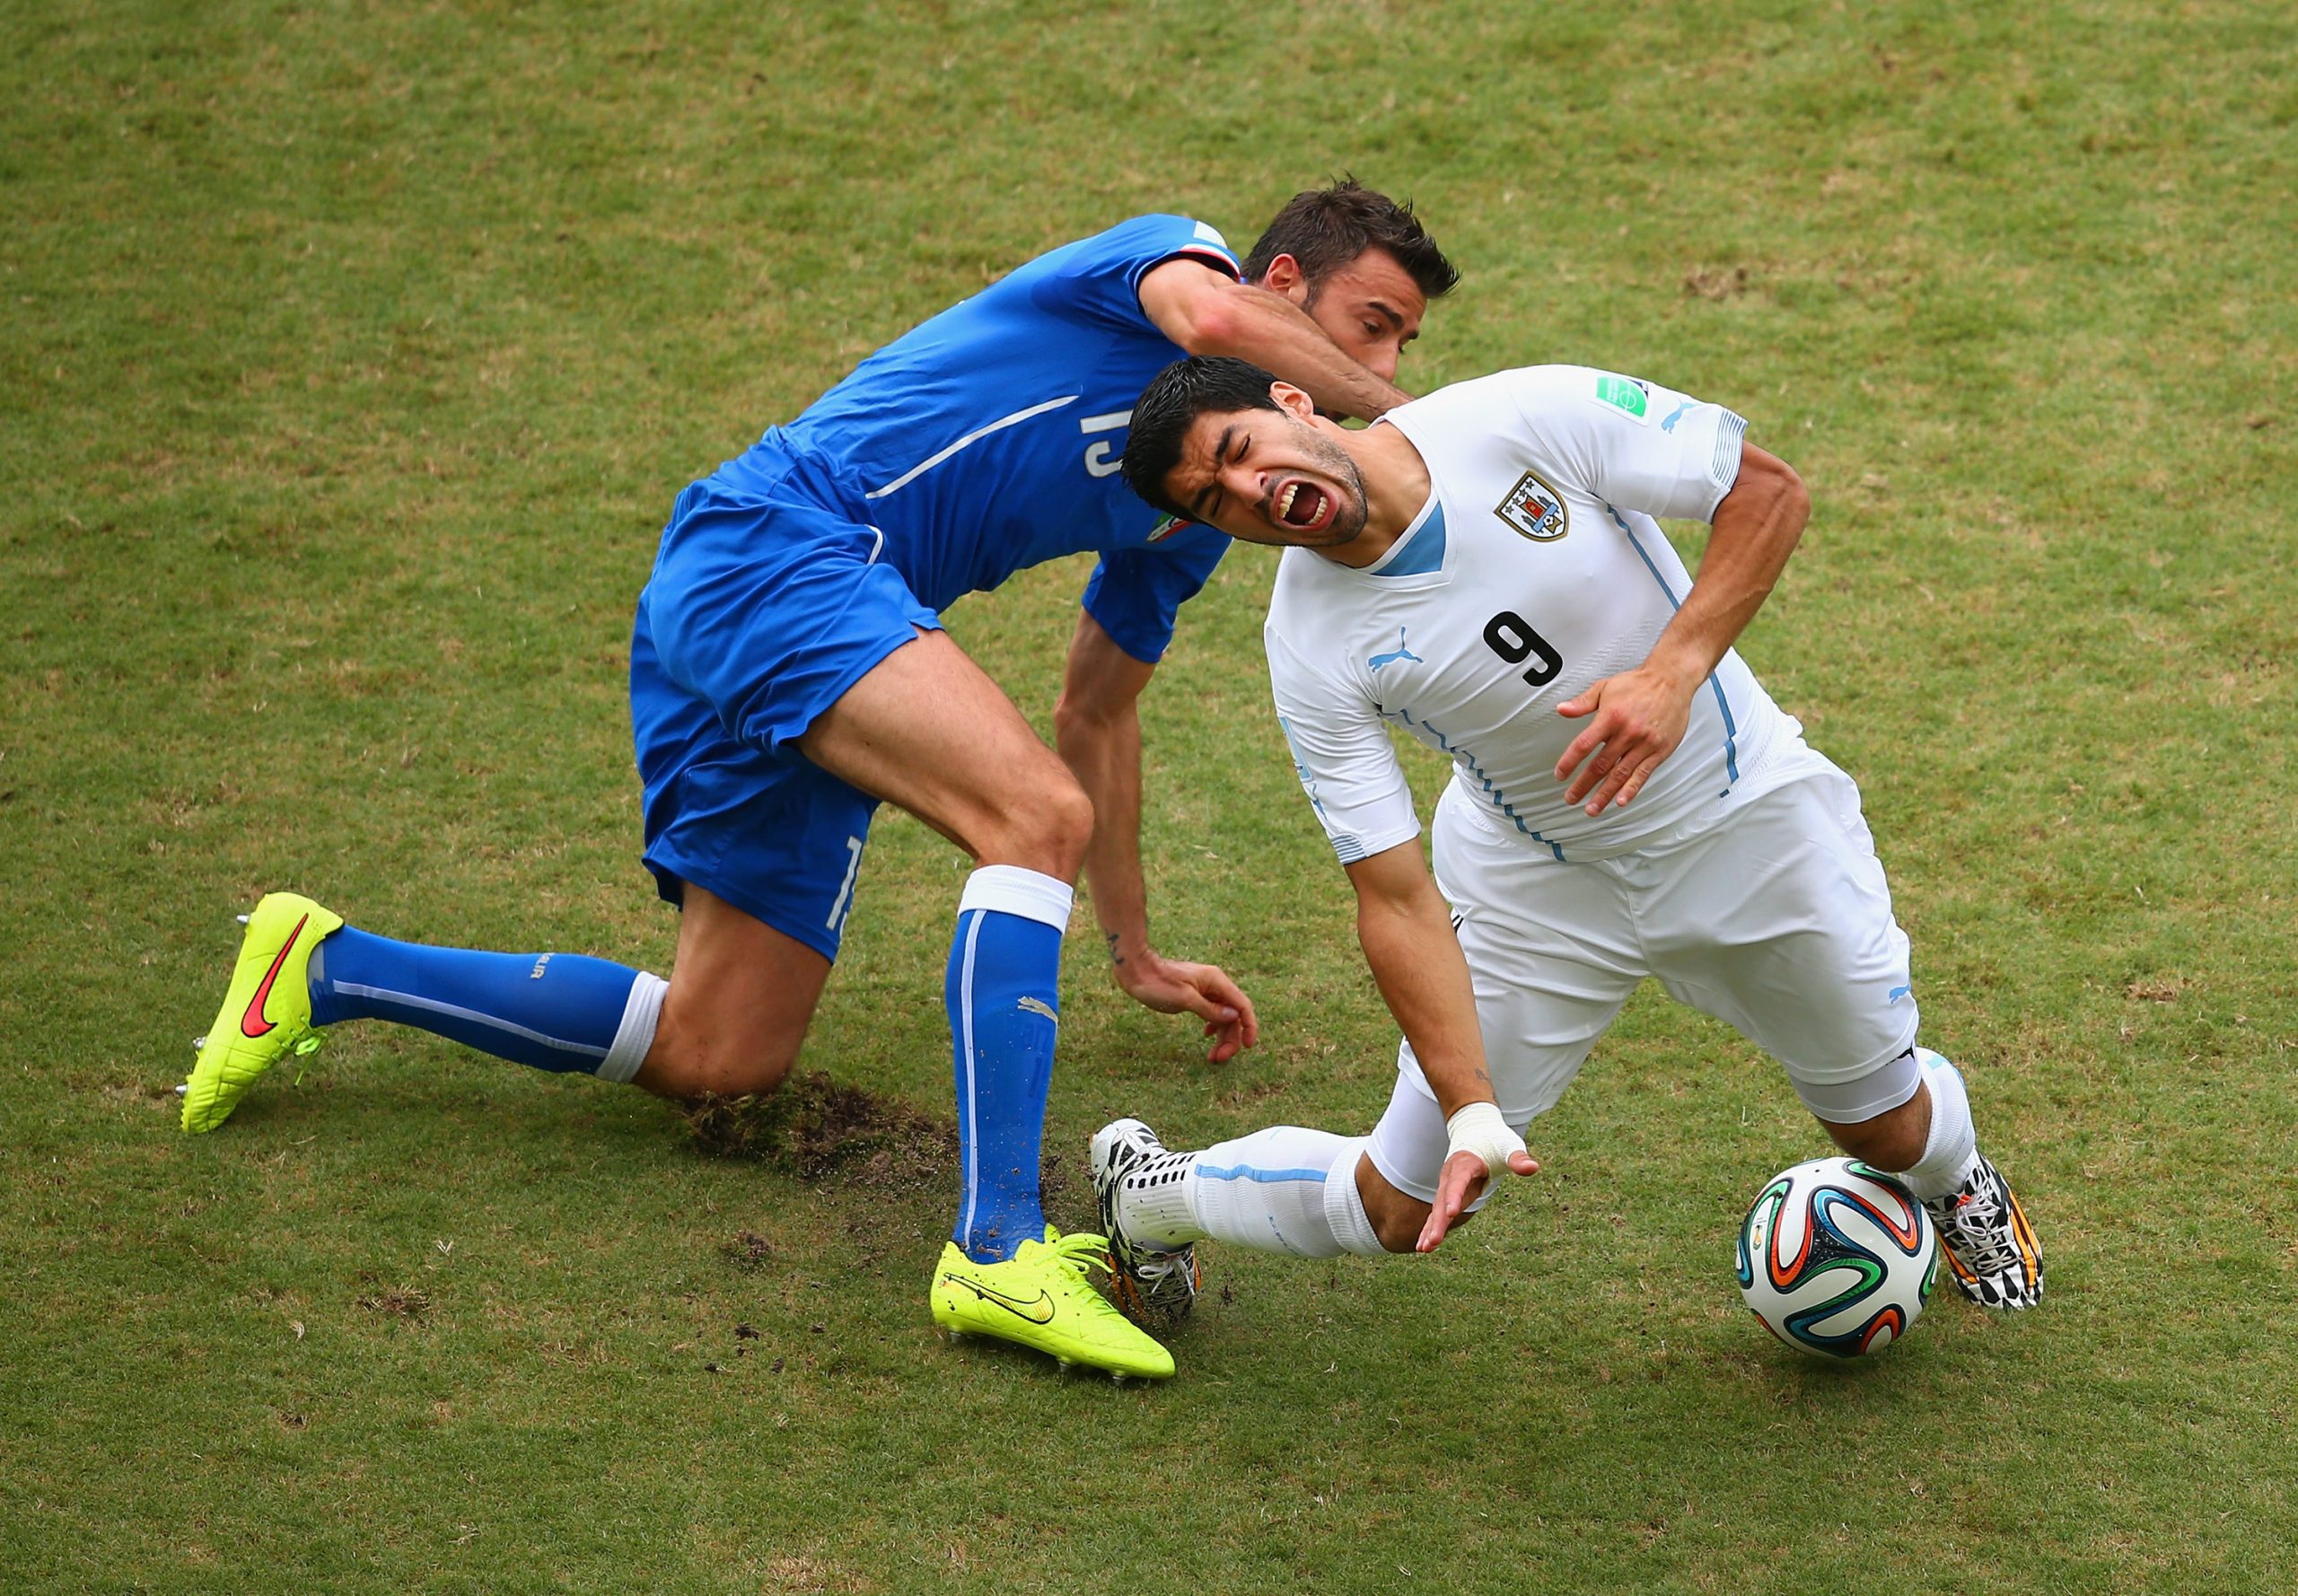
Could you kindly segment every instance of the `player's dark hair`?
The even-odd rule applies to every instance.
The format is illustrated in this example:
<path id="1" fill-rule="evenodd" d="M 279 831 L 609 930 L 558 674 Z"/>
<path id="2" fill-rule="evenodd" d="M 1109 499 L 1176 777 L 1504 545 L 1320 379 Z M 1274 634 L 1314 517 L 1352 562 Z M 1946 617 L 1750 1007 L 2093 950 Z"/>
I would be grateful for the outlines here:
<path id="1" fill-rule="evenodd" d="M 1189 356 L 1168 365 L 1144 390 L 1132 411 L 1127 443 L 1121 458 L 1122 475 L 1134 492 L 1154 508 L 1184 520 L 1191 513 L 1167 495 L 1164 482 L 1180 460 L 1183 441 L 1196 420 L 1204 415 L 1281 409 L 1270 391 L 1275 376 L 1248 361 L 1224 356 Z"/>
<path id="2" fill-rule="evenodd" d="M 1409 201 L 1399 203 L 1345 176 L 1329 187 L 1297 193 L 1279 212 L 1246 258 L 1242 270 L 1247 282 L 1259 283 L 1279 255 L 1292 255 L 1314 294 L 1327 276 L 1357 259 L 1367 249 L 1381 248 L 1395 258 L 1428 300 L 1444 295 L 1458 283 L 1459 274 L 1419 222 Z"/>

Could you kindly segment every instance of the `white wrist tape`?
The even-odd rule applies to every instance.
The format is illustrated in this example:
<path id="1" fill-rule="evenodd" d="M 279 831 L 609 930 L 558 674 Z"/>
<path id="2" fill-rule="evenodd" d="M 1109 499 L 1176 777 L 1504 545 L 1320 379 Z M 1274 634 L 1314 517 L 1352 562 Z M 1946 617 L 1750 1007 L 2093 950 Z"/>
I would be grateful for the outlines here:
<path id="1" fill-rule="evenodd" d="M 1517 1133 L 1507 1126 L 1495 1104 L 1486 1101 L 1466 1105 L 1446 1121 L 1448 1141 L 1447 1158 L 1462 1152 L 1473 1153 L 1485 1162 L 1489 1175 L 1495 1179 L 1509 1171 L 1508 1160 L 1513 1153 L 1527 1152 L 1526 1144 Z"/>

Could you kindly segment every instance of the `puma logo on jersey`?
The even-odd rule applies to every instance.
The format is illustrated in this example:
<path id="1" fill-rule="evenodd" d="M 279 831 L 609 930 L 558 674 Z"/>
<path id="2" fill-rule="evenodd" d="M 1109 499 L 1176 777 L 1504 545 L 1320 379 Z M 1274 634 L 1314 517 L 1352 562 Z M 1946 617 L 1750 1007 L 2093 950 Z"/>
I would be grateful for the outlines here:
<path id="1" fill-rule="evenodd" d="M 1368 660 L 1368 670 L 1376 673 L 1386 665 L 1401 661 L 1409 661 L 1413 662 L 1425 662 L 1405 646 L 1406 627 L 1399 627 L 1399 647 L 1394 651 L 1373 654 Z"/>
<path id="2" fill-rule="evenodd" d="M 1685 413 L 1695 407 L 1698 401 L 1687 399 L 1681 400 L 1676 409 L 1662 421 L 1661 429 L 1665 433 L 1672 433 L 1673 428 Z"/>

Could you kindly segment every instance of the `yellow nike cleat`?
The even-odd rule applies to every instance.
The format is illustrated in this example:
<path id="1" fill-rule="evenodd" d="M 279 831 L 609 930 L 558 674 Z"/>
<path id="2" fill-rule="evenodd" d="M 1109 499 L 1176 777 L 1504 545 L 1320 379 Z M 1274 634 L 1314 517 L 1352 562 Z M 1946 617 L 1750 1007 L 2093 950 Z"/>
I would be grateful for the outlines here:
<path id="1" fill-rule="evenodd" d="M 292 893 L 266 895 L 250 916 L 234 974 L 214 1026 L 197 1044 L 200 1057 L 185 1089 L 180 1127 L 187 1133 L 206 1133 L 221 1125 L 255 1079 L 291 1051 L 308 1053 L 317 1048 L 308 987 L 309 959 L 323 937 L 344 925 L 342 918 L 310 899 Z"/>
<path id="2" fill-rule="evenodd" d="M 930 1295 L 934 1322 L 953 1335 L 984 1334 L 1016 1342 L 1050 1355 L 1065 1366 L 1083 1363 L 1118 1377 L 1168 1378 L 1175 1372 L 1171 1354 L 1134 1324 L 1088 1283 L 1089 1267 L 1107 1268 L 1107 1238 L 1083 1232 L 1064 1236 L 1048 1224 L 1045 1242 L 1023 1240 L 1015 1258 L 992 1263 L 976 1262 L 952 1241 L 944 1248 Z"/>

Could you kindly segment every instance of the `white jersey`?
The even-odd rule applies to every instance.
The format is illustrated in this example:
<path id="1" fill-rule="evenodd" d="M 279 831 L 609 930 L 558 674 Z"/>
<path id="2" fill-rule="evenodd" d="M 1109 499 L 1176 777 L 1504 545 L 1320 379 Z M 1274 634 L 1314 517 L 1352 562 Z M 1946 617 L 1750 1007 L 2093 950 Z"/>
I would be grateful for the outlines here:
<path id="1" fill-rule="evenodd" d="M 1276 704 L 1304 788 L 1343 863 L 1366 858 L 1419 834 L 1410 793 L 1385 727 L 1392 723 L 1453 759 L 1455 785 L 1487 821 L 1562 860 L 1611 857 L 1722 812 L 1718 801 L 1758 767 L 1785 718 L 1735 653 L 1729 653 L 1695 695 L 1686 737 L 1631 802 L 1592 818 L 1566 801 L 1553 769 L 1587 720 L 1566 720 L 1555 709 L 1598 680 L 1642 664 L 1690 586 L 1690 576 L 1653 517 L 1708 519 L 1738 475 L 1745 422 L 1733 413 L 1645 381 L 1581 367 L 1541 365 L 1452 385 L 1386 415 L 1423 456 L 1434 489 L 1420 515 L 1377 565 L 1359 571 L 1297 547 L 1283 554 L 1265 634 Z"/>

